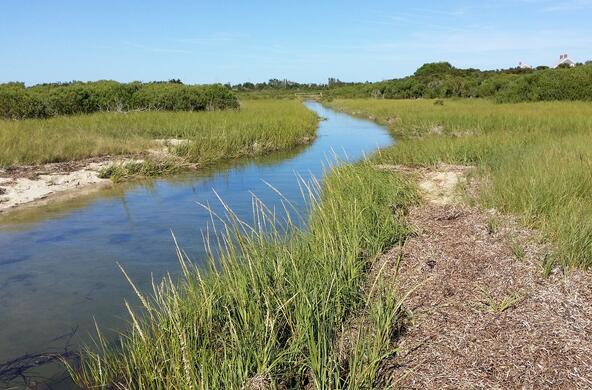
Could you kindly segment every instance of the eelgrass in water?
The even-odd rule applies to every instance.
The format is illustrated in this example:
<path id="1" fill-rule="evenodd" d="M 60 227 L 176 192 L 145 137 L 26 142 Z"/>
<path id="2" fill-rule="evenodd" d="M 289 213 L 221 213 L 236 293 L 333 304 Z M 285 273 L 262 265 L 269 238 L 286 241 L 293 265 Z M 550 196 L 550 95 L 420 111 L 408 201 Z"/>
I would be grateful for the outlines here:
<path id="1" fill-rule="evenodd" d="M 136 291 L 144 309 L 144 314 L 131 312 L 130 329 L 121 335 L 118 347 L 113 347 L 99 334 L 94 347 L 86 349 L 82 356 L 80 369 L 70 369 L 74 380 L 84 388 L 176 389 L 300 388 L 311 386 L 318 389 L 371 388 L 382 360 L 392 352 L 390 339 L 401 317 L 400 300 L 379 282 L 374 282 L 371 294 L 364 294 L 364 287 L 368 285 L 366 270 L 374 258 L 389 246 L 403 242 L 409 231 L 403 216 L 405 209 L 416 199 L 414 188 L 404 179 L 396 175 L 375 170 L 371 165 L 364 163 L 334 169 L 323 183 L 302 184 L 310 204 L 308 223 L 301 228 L 287 217 L 281 220 L 257 201 L 255 222 L 252 227 L 241 221 L 229 210 L 222 229 L 211 235 L 209 270 L 204 271 L 191 264 L 182 251 L 178 251 L 183 277 L 179 284 L 169 277 L 154 286 L 150 296 Z M 365 313 L 369 319 L 365 327 L 355 332 L 348 352 L 337 351 L 337 341 L 346 319 L 354 313 Z"/>

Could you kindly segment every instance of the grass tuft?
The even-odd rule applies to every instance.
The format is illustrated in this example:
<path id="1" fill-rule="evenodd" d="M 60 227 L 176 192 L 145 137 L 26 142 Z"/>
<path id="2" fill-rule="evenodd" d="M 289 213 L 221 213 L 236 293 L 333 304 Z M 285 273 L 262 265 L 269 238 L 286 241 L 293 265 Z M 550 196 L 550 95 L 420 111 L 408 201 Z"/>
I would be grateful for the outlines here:
<path id="1" fill-rule="evenodd" d="M 522 261 L 525 257 L 525 251 L 521 243 L 517 240 L 512 240 L 510 245 L 512 253 L 516 259 Z"/>
<path id="2" fill-rule="evenodd" d="M 486 223 L 487 227 L 487 230 L 490 235 L 494 235 L 499 232 L 500 228 L 501 228 L 499 219 L 494 216 L 492 216 L 487 219 Z"/>
<path id="3" fill-rule="evenodd" d="M 178 173 L 183 168 L 178 162 L 170 160 L 163 160 L 159 161 L 155 160 L 144 160 L 142 161 L 132 161 L 113 164 L 100 170 L 99 175 L 100 178 L 109 178 L 114 182 L 118 182 L 126 180 L 130 178 L 136 178 L 156 176 Z"/>
<path id="4" fill-rule="evenodd" d="M 543 257 L 540 264 L 541 271 L 544 277 L 547 278 L 551 276 L 555 268 L 556 264 L 554 259 L 551 254 L 546 253 Z"/>
<path id="5" fill-rule="evenodd" d="M 84 388 L 235 388 L 262 383 L 271 388 L 285 387 L 344 388 L 371 388 L 382 360 L 392 352 L 389 341 L 402 315 L 400 299 L 384 286 L 377 284 L 369 298 L 365 296 L 366 272 L 372 259 L 388 247 L 405 239 L 410 231 L 401 212 L 417 199 L 414 188 L 406 179 L 374 168 L 368 162 L 351 166 L 341 166 L 330 173 L 323 183 L 302 183 L 311 208 L 307 226 L 301 228 L 288 222 L 298 216 L 282 219 L 255 199 L 256 220 L 253 226 L 247 225 L 228 209 L 223 221 L 209 236 L 210 259 L 208 272 L 197 268 L 178 250 L 183 277 L 178 284 L 169 277 L 154 285 L 150 296 L 137 292 L 144 314 L 130 312 L 130 329 L 120 337 L 118 346 L 114 348 L 98 335 L 97 342 L 83 353 L 80 368 L 70 368 L 73 379 Z M 351 314 L 361 310 L 370 314 L 372 332 L 358 332 L 347 362 L 340 360 L 336 348 L 336 339 L 345 321 Z"/>

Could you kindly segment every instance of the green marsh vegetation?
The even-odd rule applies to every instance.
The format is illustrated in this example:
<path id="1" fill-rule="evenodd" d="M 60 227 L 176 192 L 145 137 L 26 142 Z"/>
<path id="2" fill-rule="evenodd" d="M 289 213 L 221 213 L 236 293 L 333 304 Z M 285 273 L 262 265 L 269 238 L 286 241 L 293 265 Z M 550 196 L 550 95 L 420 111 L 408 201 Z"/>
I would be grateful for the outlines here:
<path id="1" fill-rule="evenodd" d="M 486 100 L 446 100 L 443 105 L 436 105 L 433 100 L 402 100 L 353 99 L 328 102 L 331 107 L 363 117 L 370 117 L 388 126 L 400 140 L 395 146 L 382 151 L 373 158 L 376 162 L 417 166 L 434 165 L 440 162 L 477 166 L 484 182 L 480 201 L 486 206 L 523 216 L 525 222 L 541 229 L 557 244 L 557 251 L 543 263 L 546 270 L 554 261 L 567 266 L 592 267 L 592 145 L 590 141 L 592 134 L 592 104 L 584 102 L 551 102 L 499 104 Z"/>
<path id="2" fill-rule="evenodd" d="M 218 161 L 246 156 L 259 155 L 275 150 L 289 149 L 297 145 L 308 143 L 314 138 L 318 120 L 317 116 L 297 101 L 281 101 L 260 100 L 242 102 L 240 110 L 179 112 L 157 111 L 133 112 L 101 112 L 90 114 L 63 116 L 46 119 L 0 120 L 0 166 L 5 167 L 77 160 L 95 156 L 139 154 L 155 147 L 154 139 L 179 139 L 188 141 L 173 147 L 173 153 L 191 163 L 201 165 L 211 164 Z"/>
<path id="3" fill-rule="evenodd" d="M 368 280 L 367 270 L 373 258 L 390 246 L 402 242 L 409 233 L 404 217 L 405 209 L 416 200 L 414 187 L 402 177 L 377 170 L 367 163 L 342 166 L 332 171 L 322 185 L 318 183 L 303 183 L 303 192 L 312 206 L 305 228 L 289 223 L 287 231 L 279 226 L 274 213 L 255 201 L 256 223 L 251 227 L 241 221 L 228 209 L 224 227 L 211 237 L 210 269 L 206 271 L 196 268 L 179 252 L 183 276 L 179 284 L 168 278 L 155 286 L 150 296 L 137 292 L 145 313 L 131 313 L 130 328 L 115 348 L 99 335 L 94 346 L 82 354 L 81 369 L 70 368 L 72 376 L 82 387 L 147 388 L 267 388 L 312 386 L 316 388 L 371 388 L 376 378 L 381 361 L 392 353 L 390 339 L 397 330 L 402 316 L 401 302 L 392 289 L 375 280 Z M 339 348 L 339 339 L 349 317 L 365 312 L 369 323 L 348 333 L 348 349 Z M 292 213 L 292 221 L 299 217 Z"/>

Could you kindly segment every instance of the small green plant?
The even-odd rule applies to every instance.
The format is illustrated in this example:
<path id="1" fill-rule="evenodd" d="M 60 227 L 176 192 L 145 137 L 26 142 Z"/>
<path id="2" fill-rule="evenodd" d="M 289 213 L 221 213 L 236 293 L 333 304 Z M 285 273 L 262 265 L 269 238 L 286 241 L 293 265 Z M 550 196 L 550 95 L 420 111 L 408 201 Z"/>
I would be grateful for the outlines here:
<path id="1" fill-rule="evenodd" d="M 519 241 L 515 239 L 513 239 L 510 244 L 512 253 L 516 259 L 521 260 L 523 260 L 525 256 L 525 251 L 523 247 Z"/>
<path id="2" fill-rule="evenodd" d="M 548 253 L 546 253 L 543 257 L 543 258 L 540 265 L 542 273 L 545 278 L 548 278 L 552 274 L 555 267 L 555 261 L 553 257 Z"/>
<path id="3" fill-rule="evenodd" d="M 493 216 L 492 216 L 490 217 L 489 217 L 486 223 L 487 230 L 490 235 L 493 235 L 499 232 L 501 225 L 500 221 L 497 217 Z"/>
<path id="4" fill-rule="evenodd" d="M 487 310 L 495 314 L 499 314 L 507 310 L 515 305 L 522 300 L 522 297 L 516 293 L 505 295 L 499 300 L 495 299 L 490 292 L 485 289 L 481 289 L 480 292 L 481 297 L 480 302 L 486 306 Z"/>

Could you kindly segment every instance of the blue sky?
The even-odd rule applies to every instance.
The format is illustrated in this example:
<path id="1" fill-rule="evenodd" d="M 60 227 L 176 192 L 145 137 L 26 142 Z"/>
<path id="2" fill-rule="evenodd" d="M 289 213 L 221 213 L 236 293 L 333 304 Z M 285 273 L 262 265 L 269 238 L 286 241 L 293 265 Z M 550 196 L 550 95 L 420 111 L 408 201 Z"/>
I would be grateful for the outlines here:
<path id="1" fill-rule="evenodd" d="M 456 66 L 488 69 L 515 66 L 520 60 L 533 65 L 550 65 L 564 52 L 579 61 L 592 59 L 592 0 L 505 0 L 489 1 L 465 0 L 417 1 L 303 1 L 194 1 L 108 0 L 94 1 L 0 0 L 0 82 L 19 80 L 31 84 L 49 81 L 112 79 L 123 81 L 179 78 L 188 83 L 262 81 L 272 78 L 283 78 L 303 82 L 324 82 L 329 76 L 349 81 L 380 80 L 408 75 L 425 62 L 446 60 Z"/>

